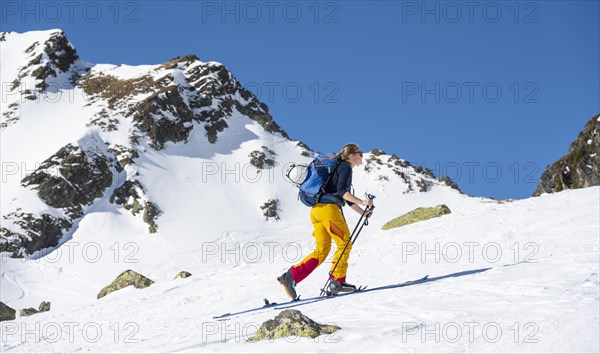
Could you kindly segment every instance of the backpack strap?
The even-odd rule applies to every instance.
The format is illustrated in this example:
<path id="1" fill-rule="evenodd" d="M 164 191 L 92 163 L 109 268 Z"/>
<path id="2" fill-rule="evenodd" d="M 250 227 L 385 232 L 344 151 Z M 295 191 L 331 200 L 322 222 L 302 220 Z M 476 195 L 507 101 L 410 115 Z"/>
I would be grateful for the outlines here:
<path id="1" fill-rule="evenodd" d="M 326 193 L 325 189 L 327 185 L 331 179 L 336 170 L 341 164 L 344 161 L 340 160 L 335 164 L 335 165 L 333 169 L 329 174 L 327 179 L 321 187 L 320 190 L 320 194 L 318 198 L 317 199 L 317 203 L 318 203 L 323 199 L 329 200 L 339 205 L 339 201 L 337 196 L 333 194 L 330 194 Z"/>

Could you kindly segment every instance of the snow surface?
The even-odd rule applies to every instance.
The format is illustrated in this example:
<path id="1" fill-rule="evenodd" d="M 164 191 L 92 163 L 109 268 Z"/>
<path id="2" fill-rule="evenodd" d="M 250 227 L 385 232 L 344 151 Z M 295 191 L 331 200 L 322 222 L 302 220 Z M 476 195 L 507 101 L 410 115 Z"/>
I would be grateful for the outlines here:
<path id="1" fill-rule="evenodd" d="M 261 305 L 264 297 L 272 301 L 285 301 L 285 295 L 274 278 L 310 251 L 312 246 L 307 207 L 303 212 L 304 223 L 279 222 L 275 228 L 256 222 L 226 231 L 211 241 L 200 232 L 185 252 L 180 240 L 144 235 L 141 225 L 133 224 L 121 214 L 100 208 L 84 219 L 70 243 L 72 252 L 50 255 L 35 261 L 3 259 L 2 296 L 11 307 L 35 306 L 43 299 L 52 301 L 52 311 L 3 323 L 2 351 L 9 352 L 72 352 L 76 351 L 161 352 L 449 352 L 598 352 L 599 348 L 599 187 L 595 187 L 501 204 L 485 200 L 473 201 L 467 197 L 432 191 L 428 200 L 414 198 L 380 199 L 370 225 L 364 228 L 350 256 L 349 282 L 379 286 L 430 275 L 435 281 L 410 287 L 373 292 L 297 307 L 317 322 L 334 323 L 343 328 L 333 335 L 309 339 L 284 339 L 251 344 L 244 341 L 264 321 L 278 314 L 272 310 L 219 322 L 211 317 Z M 440 218 L 387 231 L 380 231 L 383 222 L 416 205 L 431 205 L 433 201 L 447 203 L 454 212 Z M 97 292 L 123 270 L 133 268 L 157 282 L 147 289 L 127 288 L 96 301 Z M 326 263 L 298 286 L 298 292 L 306 297 L 316 295 L 328 272 Z M 192 278 L 171 280 L 180 269 L 192 272 Z M 346 211 L 351 226 L 357 217 Z M 182 235 L 190 223 L 181 221 Z M 97 246 L 89 246 L 87 257 L 82 248 L 95 242 Z M 103 251 L 100 257 L 94 252 L 97 248 Z M 13 290 L 3 293 L 9 283 Z"/>
<path id="2" fill-rule="evenodd" d="M 167 143 L 161 151 L 154 150 L 144 141 L 132 147 L 128 138 L 135 125 L 120 115 L 117 131 L 105 132 L 86 125 L 91 117 L 107 105 L 103 100 L 92 104 L 76 93 L 71 100 L 24 102 L 19 112 L 20 120 L 2 131 L 2 165 L 16 164 L 16 172 L 2 175 L 2 216 L 19 208 L 35 214 L 57 212 L 41 201 L 34 190 L 19 186 L 22 178 L 67 143 L 105 149 L 105 142 L 135 148 L 140 155 L 131 168 L 117 175 L 104 197 L 95 201 L 57 247 L 24 259 L 0 258 L 0 300 L 15 309 L 37 307 L 41 301 L 51 301 L 51 311 L 0 323 L 0 352 L 452 352 L 599 352 L 600 284 L 599 280 L 600 188 L 595 187 L 509 202 L 466 196 L 434 180 L 428 192 L 410 191 L 406 182 L 390 168 L 372 162 L 369 173 L 362 166 L 355 168 L 353 183 L 357 197 L 367 192 L 377 195 L 375 213 L 351 252 L 348 282 L 373 287 L 416 279 L 428 274 L 433 281 L 408 287 L 360 294 L 297 307 L 317 322 L 338 324 L 343 329 L 335 334 L 311 339 L 284 339 L 250 344 L 244 341 L 263 322 L 279 313 L 271 310 L 219 322 L 213 316 L 262 305 L 263 297 L 279 303 L 287 299 L 275 278 L 309 253 L 314 246 L 308 208 L 297 201 L 297 189 L 283 179 L 287 164 L 309 162 L 295 142 L 267 132 L 258 124 L 234 110 L 216 144 L 208 143 L 202 124 L 194 123 L 187 143 Z M 144 185 L 146 197 L 160 207 L 157 234 L 149 234 L 147 224 L 107 198 L 121 182 L 134 175 Z M 382 224 L 417 207 L 433 206 L 444 203 L 453 214 L 400 228 L 381 232 Z M 181 69 L 157 70 L 157 64 L 134 67 L 104 64 L 91 66 L 91 72 L 131 79 L 149 73 L 159 78 L 170 72 L 183 85 Z M 127 288 L 97 300 L 99 290 L 128 268 L 136 271 L 157 282 L 146 289 Z M 317 295 L 327 276 L 328 264 L 324 264 L 296 288 L 305 297 Z M 265 146 L 275 152 L 276 167 L 259 170 L 250 165 L 248 154 Z M 270 199 L 278 199 L 279 221 L 265 219 L 259 206 Z M 17 50 L 27 49 L 30 40 L 42 41 L 54 32 L 28 34 Z M 18 72 L 5 65 L 5 47 L 2 41 L 2 77 L 13 77 Z M 401 170 L 412 183 L 425 177 L 407 166 Z M 345 207 L 347 221 L 352 230 L 359 216 Z M 182 269 L 193 273 L 191 278 L 172 280 Z M 15 228 L 3 219 L 2 227 Z M 377 157 L 386 163 L 389 154 Z M 27 58 L 15 58 L 14 66 Z"/>

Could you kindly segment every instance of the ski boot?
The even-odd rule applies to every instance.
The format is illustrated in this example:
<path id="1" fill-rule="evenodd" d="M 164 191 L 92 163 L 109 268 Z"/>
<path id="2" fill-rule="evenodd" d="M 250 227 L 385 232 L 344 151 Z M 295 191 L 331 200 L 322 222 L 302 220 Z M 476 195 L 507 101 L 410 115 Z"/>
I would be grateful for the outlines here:
<path id="1" fill-rule="evenodd" d="M 291 270 L 292 269 L 291 267 L 288 271 L 277 278 L 278 281 L 283 287 L 288 296 L 293 300 L 297 299 L 297 295 L 295 289 L 296 284 L 293 277 Z"/>
<path id="2" fill-rule="evenodd" d="M 333 296 L 337 295 L 341 293 L 345 293 L 357 291 L 357 287 L 354 285 L 344 282 L 340 282 L 336 280 L 332 279 L 331 278 L 326 294 L 329 296 Z"/>

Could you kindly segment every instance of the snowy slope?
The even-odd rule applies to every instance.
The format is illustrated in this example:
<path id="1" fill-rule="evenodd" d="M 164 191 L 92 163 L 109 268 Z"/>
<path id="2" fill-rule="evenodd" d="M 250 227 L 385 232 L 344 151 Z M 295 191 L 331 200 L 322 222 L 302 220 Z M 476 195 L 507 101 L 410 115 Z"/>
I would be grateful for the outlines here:
<path id="1" fill-rule="evenodd" d="M 381 222 L 397 214 L 394 209 L 412 202 L 405 199 L 378 204 L 378 214 L 360 236 L 351 256 L 349 280 L 359 284 L 384 285 L 430 274 L 431 282 L 404 288 L 379 291 L 306 305 L 298 308 L 317 321 L 337 324 L 343 328 L 336 334 L 315 339 L 292 339 L 250 344 L 243 340 L 255 332 L 258 325 L 278 312 L 271 310 L 222 322 L 212 320 L 213 316 L 260 305 L 263 297 L 284 302 L 285 296 L 274 278 L 299 258 L 292 251 L 300 247 L 303 255 L 309 251 L 311 238 L 308 225 L 293 225 L 281 230 L 247 230 L 228 233 L 218 244 L 205 244 L 204 250 L 183 254 L 164 262 L 172 251 L 164 250 L 156 263 L 163 262 L 163 267 L 153 269 L 142 261 L 132 266 L 158 282 L 144 290 L 128 288 L 99 300 L 61 308 L 29 318 L 20 318 L 5 330 L 6 341 L 3 350 L 9 352 L 84 351 L 169 352 L 343 352 L 599 352 L 599 280 L 598 253 L 600 188 L 595 187 L 502 204 L 481 200 L 475 204 L 461 196 L 445 196 L 455 213 L 423 223 L 388 231 L 380 231 Z M 76 265 L 85 273 L 85 262 L 51 264 L 43 259 L 36 265 L 38 274 L 55 278 L 61 284 L 71 283 L 70 291 L 83 293 L 88 285 L 70 277 Z M 324 265 L 298 287 L 303 296 L 315 296 L 328 271 Z M 106 232 L 115 216 L 99 216 L 79 229 L 103 227 Z M 12 271 L 4 277 L 32 278 L 34 271 L 29 269 L 21 273 Z M 172 276 L 183 268 L 195 275 L 187 279 L 171 280 Z M 152 246 L 147 239 L 135 258 Z M 26 335 L 24 330 L 34 328 L 36 323 L 41 329 L 33 334 Z M 45 290 L 31 286 L 31 293 Z M 253 252 L 261 248 L 260 258 Z"/>

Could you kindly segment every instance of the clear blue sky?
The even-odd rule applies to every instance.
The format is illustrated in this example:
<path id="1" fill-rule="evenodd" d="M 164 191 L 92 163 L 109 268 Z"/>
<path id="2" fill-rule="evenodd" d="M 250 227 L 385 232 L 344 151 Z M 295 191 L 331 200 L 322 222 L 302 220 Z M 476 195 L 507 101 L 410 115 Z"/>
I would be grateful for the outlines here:
<path id="1" fill-rule="evenodd" d="M 0 10 L 2 32 L 57 28 L 63 29 L 83 59 L 95 63 L 157 64 L 176 56 L 192 53 L 204 60 L 223 62 L 237 79 L 267 103 L 274 118 L 293 138 L 303 141 L 316 151 L 336 151 L 347 142 L 356 142 L 365 150 L 378 148 L 434 170 L 436 175 L 449 174 L 467 194 L 499 198 L 523 198 L 531 195 L 544 168 L 566 153 L 570 144 L 589 119 L 600 111 L 600 89 L 600 10 L 598 1 L 449 1 L 298 1 L 292 2 L 270 1 L 152 1 L 40 2 L 3 1 Z"/>

